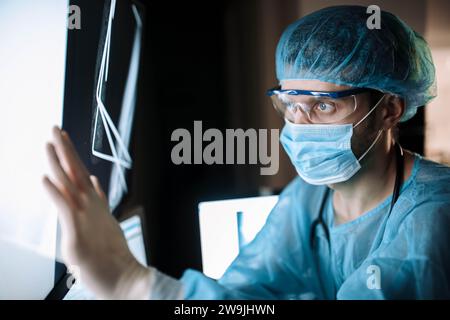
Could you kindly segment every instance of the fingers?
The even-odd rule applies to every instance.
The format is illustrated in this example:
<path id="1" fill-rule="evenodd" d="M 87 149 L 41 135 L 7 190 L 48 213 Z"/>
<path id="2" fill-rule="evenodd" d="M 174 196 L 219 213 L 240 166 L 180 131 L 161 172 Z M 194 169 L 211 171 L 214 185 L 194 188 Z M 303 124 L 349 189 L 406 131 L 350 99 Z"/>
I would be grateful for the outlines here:
<path id="1" fill-rule="evenodd" d="M 49 161 L 51 169 L 59 184 L 60 191 L 64 190 L 66 194 L 66 200 L 72 202 L 69 204 L 73 207 L 78 207 L 77 192 L 75 187 L 66 174 L 63 168 L 57 155 L 54 146 L 48 142 L 47 147 L 47 154 Z"/>
<path id="2" fill-rule="evenodd" d="M 67 225 L 69 222 L 73 223 L 74 219 L 74 211 L 70 204 L 70 203 L 49 178 L 46 175 L 43 179 L 43 183 L 45 188 L 52 199 L 58 208 L 57 213 L 63 224 Z"/>
<path id="3" fill-rule="evenodd" d="M 87 182 L 90 184 L 89 175 L 89 173 L 87 169 L 79 157 L 78 153 L 75 148 L 69 136 L 66 131 L 62 130 L 60 130 L 60 134 L 64 143 L 65 146 L 68 152 L 72 157 L 74 161 L 74 165 L 76 165 L 84 174 Z"/>
<path id="4" fill-rule="evenodd" d="M 67 168 L 67 173 L 71 180 L 83 190 L 89 190 L 87 189 L 93 186 L 90 180 L 88 171 L 83 164 L 78 155 L 67 133 L 63 132 L 58 128 L 54 126 L 53 133 L 56 143 L 56 149 L 60 158 L 62 158 Z"/>
<path id="5" fill-rule="evenodd" d="M 95 190 L 97 194 L 102 200 L 107 201 L 107 198 L 104 192 L 103 191 L 99 181 L 97 177 L 93 175 L 91 175 L 90 178 Z"/>

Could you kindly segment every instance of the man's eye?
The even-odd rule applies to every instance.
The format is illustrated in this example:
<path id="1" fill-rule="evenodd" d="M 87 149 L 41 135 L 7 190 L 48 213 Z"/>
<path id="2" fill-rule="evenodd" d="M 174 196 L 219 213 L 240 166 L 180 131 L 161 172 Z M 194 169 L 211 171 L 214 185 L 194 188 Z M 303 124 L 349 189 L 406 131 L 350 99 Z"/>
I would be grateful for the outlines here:
<path id="1" fill-rule="evenodd" d="M 328 103 L 322 102 L 320 102 L 316 104 L 315 110 L 316 112 L 325 113 L 331 113 L 335 111 L 335 109 L 334 105 Z"/>

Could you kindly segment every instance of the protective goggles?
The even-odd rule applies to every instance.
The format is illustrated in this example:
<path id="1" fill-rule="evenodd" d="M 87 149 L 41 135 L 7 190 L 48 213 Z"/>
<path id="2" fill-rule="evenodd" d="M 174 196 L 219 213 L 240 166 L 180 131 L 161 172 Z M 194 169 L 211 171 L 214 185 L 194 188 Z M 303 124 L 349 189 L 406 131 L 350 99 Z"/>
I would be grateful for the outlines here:
<path id="1" fill-rule="evenodd" d="M 267 94 L 271 99 L 274 107 L 281 116 L 291 122 L 298 123 L 306 116 L 312 124 L 324 124 L 335 123 L 343 120 L 355 111 L 357 107 L 357 102 L 356 95 L 375 90 L 364 88 L 356 88 L 347 90 L 332 92 L 318 91 L 298 90 L 288 89 L 283 91 L 279 85 L 278 87 L 268 90 Z"/>

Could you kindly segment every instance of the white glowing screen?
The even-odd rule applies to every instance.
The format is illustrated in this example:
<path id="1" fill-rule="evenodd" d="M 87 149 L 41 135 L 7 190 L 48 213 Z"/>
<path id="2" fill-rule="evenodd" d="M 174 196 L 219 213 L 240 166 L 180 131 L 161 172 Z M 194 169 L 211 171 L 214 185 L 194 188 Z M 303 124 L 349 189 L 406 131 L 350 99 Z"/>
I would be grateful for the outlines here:
<path id="1" fill-rule="evenodd" d="M 0 0 L 0 111 L 2 122 L 0 126 L 0 299 L 40 299 L 45 297 L 53 287 L 57 221 L 54 209 L 42 186 L 42 177 L 48 170 L 44 144 L 50 139 L 52 125 L 61 125 L 62 118 L 68 11 L 68 1 L 60 0 L 43 0 L 39 1 L 27 0 Z"/>
<path id="2" fill-rule="evenodd" d="M 253 240 L 256 235 L 264 225 L 269 214 L 278 200 L 278 196 L 267 196 L 263 197 L 258 197 L 228 200 L 204 202 L 199 204 L 199 214 L 203 272 L 205 275 L 218 280 L 238 254 L 240 249 Z"/>

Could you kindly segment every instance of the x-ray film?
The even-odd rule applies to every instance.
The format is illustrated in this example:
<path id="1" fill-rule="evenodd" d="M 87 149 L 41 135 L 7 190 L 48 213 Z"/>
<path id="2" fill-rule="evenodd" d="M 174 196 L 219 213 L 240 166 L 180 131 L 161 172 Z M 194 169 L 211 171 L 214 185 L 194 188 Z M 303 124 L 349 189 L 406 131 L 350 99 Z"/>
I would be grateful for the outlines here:
<path id="1" fill-rule="evenodd" d="M 115 21 L 117 1 L 113 0 L 105 10 L 105 14 L 102 35 L 100 39 L 95 88 L 94 117 L 92 141 L 92 154 L 99 158 L 112 163 L 108 194 L 110 206 L 113 209 L 118 205 L 123 195 L 127 192 L 126 170 L 132 168 L 132 160 L 128 150 L 131 136 L 132 124 L 136 106 L 137 86 L 142 37 L 142 19 L 138 8 L 132 3 L 128 11 L 120 11 L 131 16 L 134 27 L 134 34 L 128 37 L 132 39 L 129 50 L 123 53 L 125 48 L 113 45 L 115 41 L 120 41 L 121 31 L 120 21 Z M 117 100 L 112 102 L 113 96 L 109 95 L 109 79 L 119 72 L 126 73 L 121 89 L 123 93 L 120 102 L 120 106 L 115 105 L 111 107 Z M 122 65 L 127 65 L 127 69 L 123 70 Z M 113 87 L 118 85 L 114 83 Z"/>

